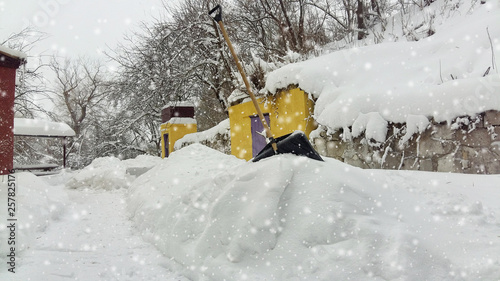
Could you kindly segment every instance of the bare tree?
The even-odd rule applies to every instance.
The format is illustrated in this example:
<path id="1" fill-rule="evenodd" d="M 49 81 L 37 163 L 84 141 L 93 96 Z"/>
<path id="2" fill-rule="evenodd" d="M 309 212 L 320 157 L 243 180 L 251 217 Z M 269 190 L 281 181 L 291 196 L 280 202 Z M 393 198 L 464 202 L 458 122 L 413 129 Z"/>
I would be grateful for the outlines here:
<path id="1" fill-rule="evenodd" d="M 175 7 L 171 7 L 165 4 L 170 14 L 169 19 L 158 19 L 152 24 L 144 24 L 141 31 L 125 38 L 127 42 L 107 55 L 119 65 L 115 87 L 115 94 L 128 103 L 127 110 L 135 112 L 137 116 L 148 116 L 149 120 L 155 120 L 154 124 L 148 124 L 147 128 L 157 131 L 160 119 L 160 112 L 163 106 L 171 102 L 186 100 L 196 101 L 204 109 L 197 111 L 197 118 L 200 124 L 207 128 L 212 126 L 226 117 L 224 113 L 227 109 L 226 99 L 232 90 L 234 80 L 223 45 L 219 38 L 217 28 L 208 16 L 207 12 L 211 6 L 215 5 L 214 1 L 200 0 L 188 0 Z M 158 145 L 160 136 L 151 131 L 149 136 L 156 136 Z M 137 119 L 138 124 L 144 121 Z"/>
<path id="2" fill-rule="evenodd" d="M 104 79 L 104 66 L 99 62 L 84 58 L 79 58 L 75 60 L 66 59 L 62 61 L 54 56 L 50 63 L 50 68 L 53 72 L 55 76 L 55 85 L 52 91 L 53 95 L 52 99 L 56 107 L 56 112 L 58 119 L 69 124 L 75 132 L 76 136 L 70 143 L 70 149 L 68 150 L 70 165 L 74 167 L 80 167 L 89 163 L 93 158 L 97 157 L 97 147 L 100 140 L 96 139 L 94 133 L 94 128 L 90 125 L 100 121 L 103 111 L 106 114 L 113 114 L 112 108 L 107 106 L 107 84 Z"/>
<path id="3" fill-rule="evenodd" d="M 14 108 L 16 115 L 29 118 L 33 118 L 37 113 L 49 114 L 46 110 L 34 101 L 36 99 L 42 99 L 47 98 L 47 90 L 42 71 L 47 65 L 42 62 L 42 58 L 39 56 L 29 56 L 34 46 L 47 37 L 46 34 L 35 30 L 31 28 L 26 28 L 16 33 L 13 33 L 5 39 L 0 41 L 0 45 L 4 45 L 8 47 L 28 54 L 28 65 L 24 64 L 21 68 L 17 70 L 17 75 L 19 83 L 16 85 L 15 96 L 15 104 Z"/>
<path id="4" fill-rule="evenodd" d="M 101 64 L 83 58 L 73 61 L 67 59 L 61 63 L 58 59 L 53 58 L 49 66 L 55 74 L 57 83 L 54 92 L 56 95 L 55 104 L 64 108 L 64 114 L 69 117 L 70 124 L 77 135 L 81 134 L 85 124 L 89 111 L 93 109 L 103 101 L 106 94 L 104 81 L 102 77 L 103 67 Z"/>
<path id="5" fill-rule="evenodd" d="M 285 56 L 288 50 L 301 54 L 305 54 L 313 49 L 316 44 L 323 44 L 328 40 L 322 26 L 324 22 L 324 17 L 316 12 L 309 1 L 305 0 L 281 0 L 277 1 L 261 0 L 255 1 L 241 0 L 237 0 L 237 17 L 239 28 L 243 31 L 238 38 L 244 41 L 246 37 L 247 44 L 261 49 L 261 53 L 269 53 L 260 55 L 263 59 L 268 60 L 269 55 L 274 56 Z"/>

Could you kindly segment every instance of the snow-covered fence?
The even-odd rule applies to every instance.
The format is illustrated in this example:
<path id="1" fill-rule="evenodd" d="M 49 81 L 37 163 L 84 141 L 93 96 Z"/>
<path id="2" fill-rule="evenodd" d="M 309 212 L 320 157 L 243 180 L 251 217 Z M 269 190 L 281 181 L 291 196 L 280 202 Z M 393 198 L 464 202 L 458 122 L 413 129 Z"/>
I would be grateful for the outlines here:
<path id="1" fill-rule="evenodd" d="M 321 155 L 335 158 L 355 166 L 365 168 L 413 170 L 463 173 L 474 174 L 500 174 L 500 112 L 491 110 L 473 117 L 468 116 L 456 118 L 452 123 L 438 123 L 431 120 L 423 129 L 414 128 L 417 123 L 411 124 L 389 124 L 386 141 L 380 142 L 367 136 L 366 132 L 356 137 L 345 137 L 352 133 L 341 130 L 332 133 L 321 127 L 311 135 L 313 145 Z"/>
<path id="2" fill-rule="evenodd" d="M 175 143 L 174 149 L 177 150 L 194 143 L 199 143 L 226 154 L 231 154 L 231 141 L 230 134 L 229 119 L 226 119 L 217 125 L 205 131 L 194 133 L 188 134 L 186 135 Z"/>

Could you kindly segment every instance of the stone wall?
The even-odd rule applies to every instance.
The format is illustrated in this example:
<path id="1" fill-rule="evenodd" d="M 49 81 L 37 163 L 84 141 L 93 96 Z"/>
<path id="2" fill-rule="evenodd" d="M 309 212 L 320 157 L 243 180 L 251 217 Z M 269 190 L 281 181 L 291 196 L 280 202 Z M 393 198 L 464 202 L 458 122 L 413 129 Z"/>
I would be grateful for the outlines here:
<path id="1" fill-rule="evenodd" d="M 319 130 L 311 140 L 315 148 L 321 155 L 335 158 L 351 165 L 363 168 L 431 171 L 476 174 L 500 174 L 500 111 L 488 111 L 474 117 L 467 116 L 458 118 L 450 123 L 439 123 L 431 121 L 427 129 L 420 134 L 416 134 L 408 141 L 403 144 L 402 139 L 406 132 L 406 124 L 389 124 L 386 142 L 380 143 L 360 137 L 352 139 L 345 138 L 342 130 L 330 133 L 324 128 Z"/>

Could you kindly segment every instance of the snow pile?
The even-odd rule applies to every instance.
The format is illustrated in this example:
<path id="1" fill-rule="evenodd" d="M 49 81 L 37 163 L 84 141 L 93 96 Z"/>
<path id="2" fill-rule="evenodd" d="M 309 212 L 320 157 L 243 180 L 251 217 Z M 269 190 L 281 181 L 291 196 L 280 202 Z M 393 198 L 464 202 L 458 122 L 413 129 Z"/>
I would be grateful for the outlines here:
<path id="1" fill-rule="evenodd" d="M 266 85 L 266 90 L 273 93 L 296 83 L 303 90 L 317 98 L 314 116 L 318 122 L 334 130 L 341 128 L 346 132 L 361 133 L 370 124 L 379 127 L 388 123 L 406 123 L 413 128 L 418 125 L 410 122 L 421 122 L 422 118 L 433 119 L 437 122 L 449 122 L 457 117 L 466 115 L 473 116 L 488 110 L 500 110 L 500 78 L 498 71 L 500 60 L 498 55 L 493 59 L 492 53 L 500 54 L 500 27 L 498 19 L 500 8 L 498 1 L 487 1 L 486 4 L 477 5 L 475 10 L 470 8 L 470 4 L 464 3 L 448 18 L 441 18 L 444 23 L 436 27 L 434 35 L 416 42 L 381 43 L 377 45 L 348 49 L 302 62 L 288 65 L 268 74 Z M 443 1 L 437 1 L 424 11 L 431 14 L 433 9 L 438 10 Z M 378 139 L 386 139 L 380 133 L 374 136 Z M 489 68 L 489 75 L 483 76 Z M 381 116 L 385 122 L 381 123 Z"/>
<path id="2" fill-rule="evenodd" d="M 79 171 L 68 180 L 66 187 L 74 189 L 78 188 L 99 189 L 103 189 L 108 190 L 117 189 L 128 186 L 130 182 L 127 180 L 126 171 L 126 165 L 119 159 L 115 157 L 104 157 L 93 160 L 91 164 Z"/>
<path id="3" fill-rule="evenodd" d="M 279 155 L 254 163 L 249 163 L 196 144 L 175 152 L 166 160 L 133 182 L 128 203 L 133 220 L 146 239 L 157 246 L 163 253 L 180 264 L 176 270 L 195 280 L 494 280 L 500 276 L 499 206 L 497 201 L 499 176 L 476 176 L 414 172 L 361 170 L 331 159 L 321 162 L 291 155 Z"/>
<path id="4" fill-rule="evenodd" d="M 3 244 L 0 248 L 0 261 L 5 265 L 7 260 L 7 256 L 10 252 L 10 246 L 15 247 L 16 256 L 21 255 L 34 244 L 39 233 L 44 232 L 49 225 L 54 220 L 58 220 L 65 210 L 68 199 L 61 185 L 50 186 L 40 178 L 28 172 L 23 172 L 10 175 L 15 177 L 15 207 L 16 228 L 15 245 L 7 245 L 7 239 L 11 231 L 6 227 L 11 223 L 6 220 L 7 216 L 7 189 L 8 175 L 0 176 L 0 198 L 5 199 L 4 203 L 0 209 L 0 238 Z"/>
<path id="5" fill-rule="evenodd" d="M 216 140 L 217 135 L 229 135 L 230 127 L 229 119 L 225 119 L 217 125 L 205 131 L 188 134 L 176 141 L 175 146 L 174 144 L 174 149 L 177 150 L 181 148 L 187 144 L 195 143 L 199 143 L 203 141 L 207 141 L 212 142 Z"/>
<path id="6" fill-rule="evenodd" d="M 115 157 L 105 157 L 97 158 L 89 165 L 83 169 L 77 172 L 70 178 L 66 184 L 67 188 L 74 189 L 81 188 L 110 190 L 124 188 L 128 188 L 132 180 L 134 180 L 137 173 L 140 174 L 148 170 L 155 165 L 161 162 L 161 158 L 148 155 L 140 155 L 134 159 L 121 160 Z"/>
<path id="7" fill-rule="evenodd" d="M 134 167 L 138 167 L 151 168 L 160 163 L 163 160 L 159 157 L 150 155 L 140 155 L 136 157 L 137 158 L 123 160 L 122 163 L 128 168 Z"/>

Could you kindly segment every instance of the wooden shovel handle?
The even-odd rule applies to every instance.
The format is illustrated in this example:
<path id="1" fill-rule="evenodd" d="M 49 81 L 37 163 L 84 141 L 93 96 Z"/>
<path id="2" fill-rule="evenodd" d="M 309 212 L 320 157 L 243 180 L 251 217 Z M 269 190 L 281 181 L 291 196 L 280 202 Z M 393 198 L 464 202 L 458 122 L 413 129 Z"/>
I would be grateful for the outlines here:
<path id="1" fill-rule="evenodd" d="M 266 133 L 266 137 L 271 140 L 273 149 L 276 154 L 277 152 L 277 146 L 274 140 L 273 135 L 260 108 L 257 100 L 252 90 L 242 66 L 230 41 L 225 28 L 221 20 L 217 21 L 232 55 L 237 67 L 246 87 L 248 93 L 251 99 L 264 128 Z"/>

